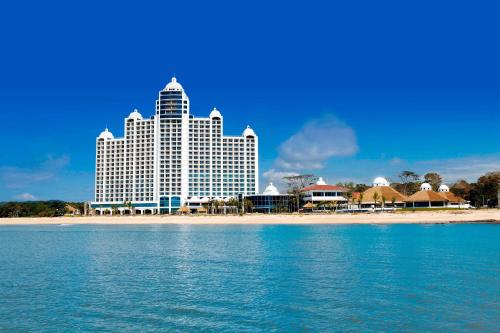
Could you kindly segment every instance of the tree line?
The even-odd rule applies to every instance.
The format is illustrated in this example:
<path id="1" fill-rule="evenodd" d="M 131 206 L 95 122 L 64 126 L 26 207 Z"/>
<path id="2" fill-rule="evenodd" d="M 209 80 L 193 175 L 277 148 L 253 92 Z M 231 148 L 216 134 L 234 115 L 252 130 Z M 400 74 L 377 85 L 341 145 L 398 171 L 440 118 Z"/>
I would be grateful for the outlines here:
<path id="1" fill-rule="evenodd" d="M 52 201 L 41 201 L 19 202 L 6 202 L 0 203 L 0 218 L 15 217 L 53 217 L 62 216 L 70 212 L 67 209 L 67 204 L 83 212 L 83 203 L 79 202 L 67 202 L 56 200 Z"/>
<path id="2" fill-rule="evenodd" d="M 476 182 L 469 183 L 465 180 L 459 180 L 450 186 L 450 192 L 467 200 L 473 207 L 498 207 L 498 193 L 500 189 L 500 171 L 489 172 L 479 177 Z M 441 175 L 435 172 L 431 172 L 427 173 L 422 176 L 413 171 L 405 170 L 397 175 L 397 181 L 390 182 L 390 186 L 406 196 L 410 196 L 420 190 L 421 184 L 425 182 L 431 184 L 433 191 L 438 191 L 439 187 L 443 184 L 443 179 Z M 318 178 L 312 174 L 283 177 L 288 189 L 288 193 L 294 195 L 295 200 L 299 201 L 300 190 L 306 186 L 314 184 Z M 351 189 L 346 195 L 350 198 L 353 192 L 363 192 L 372 186 L 365 184 L 356 184 L 352 182 L 343 182 L 335 184 Z"/>

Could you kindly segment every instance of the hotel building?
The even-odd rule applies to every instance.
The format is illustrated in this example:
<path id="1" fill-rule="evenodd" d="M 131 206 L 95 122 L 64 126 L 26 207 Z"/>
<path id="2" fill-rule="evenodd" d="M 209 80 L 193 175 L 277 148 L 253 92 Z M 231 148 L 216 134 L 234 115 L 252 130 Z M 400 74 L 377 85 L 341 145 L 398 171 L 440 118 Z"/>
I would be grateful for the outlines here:
<path id="1" fill-rule="evenodd" d="M 156 114 L 146 119 L 135 109 L 124 121 L 124 138 L 115 138 L 107 128 L 96 138 L 96 156 L 95 201 L 90 205 L 98 214 L 107 213 L 117 210 L 121 213 L 130 213 L 131 209 L 139 213 L 172 213 L 195 197 L 205 201 L 212 199 L 226 199 L 241 194 L 245 196 L 258 193 L 258 137 L 248 125 L 240 136 L 228 136 L 223 134 L 223 116 L 215 107 L 207 117 L 195 117 L 191 115 L 189 99 L 183 88 L 174 77 L 159 94 L 156 104 Z"/>

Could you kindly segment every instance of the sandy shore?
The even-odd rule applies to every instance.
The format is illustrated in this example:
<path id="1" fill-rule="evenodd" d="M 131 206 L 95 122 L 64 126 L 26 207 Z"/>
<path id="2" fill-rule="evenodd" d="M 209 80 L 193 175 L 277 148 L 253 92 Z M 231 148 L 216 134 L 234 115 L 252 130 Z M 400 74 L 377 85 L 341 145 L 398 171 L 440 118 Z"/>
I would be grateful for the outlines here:
<path id="1" fill-rule="evenodd" d="M 479 222 L 500 223 L 500 210 L 492 210 L 436 211 L 429 211 L 386 213 L 332 214 L 305 214 L 301 215 L 295 214 L 270 215 L 260 214 L 249 214 L 242 216 L 227 215 L 223 216 L 170 216 L 166 215 L 158 216 L 103 216 L 81 217 L 35 218 L 6 218 L 0 219 L 0 225 L 54 224 L 387 224 L 410 223 L 458 223 Z"/>

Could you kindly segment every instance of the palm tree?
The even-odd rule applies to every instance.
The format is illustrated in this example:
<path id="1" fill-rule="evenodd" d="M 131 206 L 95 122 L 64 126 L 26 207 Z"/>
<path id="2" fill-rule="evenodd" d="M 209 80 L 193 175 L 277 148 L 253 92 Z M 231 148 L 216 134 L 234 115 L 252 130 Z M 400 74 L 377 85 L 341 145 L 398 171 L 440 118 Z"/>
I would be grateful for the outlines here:
<path id="1" fill-rule="evenodd" d="M 114 215 L 118 214 L 119 210 L 118 209 L 118 205 L 116 204 L 112 204 L 111 207 L 112 214 Z"/>
<path id="2" fill-rule="evenodd" d="M 244 204 L 245 212 L 252 212 L 253 210 L 253 204 L 251 200 L 247 198 L 244 199 Z"/>
<path id="3" fill-rule="evenodd" d="M 358 209 L 362 208 L 361 207 L 361 204 L 363 200 L 364 196 L 363 192 L 362 191 L 359 195 L 358 200 Z"/>
<path id="4" fill-rule="evenodd" d="M 134 215 L 135 214 L 135 210 L 133 208 L 134 206 L 131 201 L 125 201 L 124 204 L 124 206 L 128 208 L 131 215 Z"/>
<path id="5" fill-rule="evenodd" d="M 378 191 L 377 193 L 376 191 L 373 195 L 374 204 L 375 208 L 376 208 L 379 197 Z"/>
<path id="6" fill-rule="evenodd" d="M 345 191 L 345 196 L 347 199 L 347 203 L 348 207 L 346 208 L 349 208 L 349 204 L 352 198 L 353 193 L 350 191 L 346 192 Z"/>
<path id="7" fill-rule="evenodd" d="M 386 200 L 387 200 L 385 196 L 382 195 L 382 208 L 385 208 Z"/>
<path id="8" fill-rule="evenodd" d="M 391 199 L 392 206 L 394 209 L 395 206 L 396 198 L 393 196 Z"/>

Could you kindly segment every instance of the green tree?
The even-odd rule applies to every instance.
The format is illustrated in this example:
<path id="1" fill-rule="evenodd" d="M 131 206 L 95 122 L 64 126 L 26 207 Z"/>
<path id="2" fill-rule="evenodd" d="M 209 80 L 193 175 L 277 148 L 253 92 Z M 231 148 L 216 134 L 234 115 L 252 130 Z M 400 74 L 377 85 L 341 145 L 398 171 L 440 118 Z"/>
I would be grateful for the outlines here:
<path id="1" fill-rule="evenodd" d="M 339 186 L 344 187 L 350 190 L 353 190 L 354 189 L 356 185 L 352 182 L 339 182 L 335 185 Z"/>
<path id="2" fill-rule="evenodd" d="M 376 207 L 378 202 L 379 196 L 378 192 L 374 192 L 373 196 L 372 197 L 374 201 L 374 206 Z"/>
<path id="3" fill-rule="evenodd" d="M 437 191 L 439 187 L 442 183 L 442 177 L 437 173 L 435 172 L 425 173 L 424 178 L 425 182 L 429 183 L 434 191 Z"/>
<path id="4" fill-rule="evenodd" d="M 420 178 L 419 175 L 412 171 L 406 171 L 408 170 L 401 172 L 398 176 L 401 181 L 402 185 L 402 191 L 404 195 L 410 195 L 414 193 L 418 187 L 418 183 Z"/>
<path id="5" fill-rule="evenodd" d="M 358 204 L 358 208 L 361 208 L 361 205 L 364 197 L 364 193 L 362 191 L 359 195 L 357 200 Z"/>
<path id="6" fill-rule="evenodd" d="M 244 199 L 244 204 L 245 212 L 253 212 L 253 204 L 251 200 L 247 198 Z"/>
<path id="7" fill-rule="evenodd" d="M 495 172 L 489 172 L 482 176 L 477 180 L 477 189 L 480 195 L 481 199 L 481 205 L 486 205 L 489 207 L 496 207 L 498 203 L 497 202 L 498 191 L 500 190 L 500 171 Z"/>
<path id="8" fill-rule="evenodd" d="M 366 191 L 369 187 L 368 185 L 364 184 L 356 184 L 353 189 L 353 192 L 362 192 Z"/>
<path id="9" fill-rule="evenodd" d="M 459 180 L 461 181 L 458 181 L 450 187 L 450 191 L 456 195 L 465 199 L 469 198 L 469 193 L 471 189 L 471 184 L 464 180 Z"/>
<path id="10" fill-rule="evenodd" d="M 298 212 L 300 205 L 301 190 L 307 186 L 314 184 L 318 179 L 315 175 L 311 174 L 304 174 L 302 175 L 298 175 L 282 177 L 287 186 L 287 192 L 295 197 L 295 202 Z"/>

